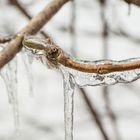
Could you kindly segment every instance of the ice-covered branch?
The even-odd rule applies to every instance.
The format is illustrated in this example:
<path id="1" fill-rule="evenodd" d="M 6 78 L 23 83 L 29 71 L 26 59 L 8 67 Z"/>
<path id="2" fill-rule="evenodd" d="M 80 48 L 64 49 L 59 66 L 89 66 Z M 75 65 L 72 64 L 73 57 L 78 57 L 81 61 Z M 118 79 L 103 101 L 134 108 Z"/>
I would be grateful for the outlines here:
<path id="1" fill-rule="evenodd" d="M 91 85 L 112 85 L 110 84 L 120 83 L 131 82 L 139 78 L 140 76 L 140 58 L 134 58 L 120 61 L 106 60 L 92 61 L 94 62 L 88 61 L 84 61 L 78 60 L 68 55 L 60 48 L 54 44 L 52 44 L 47 40 L 39 38 L 33 37 L 35 36 L 32 36 L 25 38 L 23 42 L 23 45 L 31 49 L 36 50 L 42 51 L 45 56 L 52 66 L 58 67 L 60 68 L 61 66 L 69 70 L 69 72 L 73 72 L 71 74 L 76 76 L 74 77 L 78 77 L 79 74 L 83 76 L 89 80 L 89 78 L 93 80 Z M 84 83 L 85 85 L 89 85 L 85 82 Z M 95 84 L 94 84 L 94 80 L 95 80 Z M 92 77 L 87 77 L 90 76 Z"/>
<path id="2" fill-rule="evenodd" d="M 0 68 L 1 68 L 7 63 L 20 51 L 22 47 L 21 48 L 21 44 L 23 37 L 27 34 L 34 34 L 38 32 L 45 24 L 47 22 L 51 19 L 64 4 L 70 0 L 54 0 L 52 1 L 37 15 L 33 18 L 32 19 L 27 26 L 26 26 L 17 34 L 15 38 L 10 41 L 7 48 L 6 48 L 2 51 L 0 53 Z"/>
<path id="3" fill-rule="evenodd" d="M 31 49 L 40 50 L 40 51 L 44 51 L 44 54 L 50 63 L 56 67 L 60 64 L 66 67 L 77 70 L 82 72 L 99 74 L 102 75 L 116 72 L 131 71 L 129 70 L 139 69 L 140 67 L 140 58 L 130 59 L 120 61 L 106 60 L 101 60 L 92 62 L 90 61 L 81 61 L 74 58 L 68 55 L 59 47 L 54 44 L 51 44 L 51 42 L 47 42 L 49 41 L 44 39 L 33 37 L 35 36 L 31 36 L 26 38 L 25 38 L 23 42 L 23 45 Z"/>

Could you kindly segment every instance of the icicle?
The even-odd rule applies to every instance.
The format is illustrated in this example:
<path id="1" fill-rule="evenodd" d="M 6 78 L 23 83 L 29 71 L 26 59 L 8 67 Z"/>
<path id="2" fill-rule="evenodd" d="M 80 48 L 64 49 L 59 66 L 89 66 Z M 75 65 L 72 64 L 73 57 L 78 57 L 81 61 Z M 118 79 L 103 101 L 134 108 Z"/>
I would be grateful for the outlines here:
<path id="1" fill-rule="evenodd" d="M 113 85 L 117 83 L 128 83 L 137 80 L 139 77 L 140 79 L 140 69 L 136 69 L 127 71 L 119 72 L 114 72 L 107 74 L 99 75 L 101 74 L 91 73 L 82 72 L 72 69 L 68 68 L 62 65 L 60 65 L 59 68 L 61 71 L 63 75 L 64 85 L 64 105 L 65 123 L 65 140 L 73 140 L 73 97 L 75 84 L 76 84 L 81 87 L 88 86 L 104 86 Z M 132 62 L 140 59 L 138 58 L 136 59 L 131 59 L 122 61 L 118 61 L 106 60 L 90 62 L 88 61 L 80 61 L 81 63 L 103 64 L 113 63 L 114 64 L 121 64 Z"/>
<path id="2" fill-rule="evenodd" d="M 129 3 L 128 6 L 128 16 L 130 16 L 131 12 L 131 3 Z"/>
<path id="3" fill-rule="evenodd" d="M 15 58 L 10 62 L 2 69 L 1 68 L 0 74 L 3 79 L 7 90 L 9 102 L 12 106 L 13 107 L 13 111 L 14 121 L 16 133 L 18 134 L 19 130 L 19 115 L 18 104 L 17 89 L 17 59 Z"/>
<path id="4" fill-rule="evenodd" d="M 27 75 L 29 86 L 29 94 L 32 98 L 34 96 L 33 89 L 33 77 L 31 65 L 33 61 L 31 60 L 30 62 L 30 58 L 31 56 L 24 53 L 22 55 L 22 60 L 23 60 Z M 32 57 L 31 59 L 33 59 Z"/>
<path id="5" fill-rule="evenodd" d="M 34 60 L 36 60 L 34 61 L 38 60 L 46 66 L 48 65 L 46 57 L 44 56 L 42 51 L 38 51 L 36 50 L 24 48 L 22 51 L 23 51 L 22 55 L 22 59 L 24 63 L 24 65 L 26 69 L 27 76 L 29 84 L 29 94 L 32 98 L 34 96 L 33 89 L 33 75 L 32 68 L 31 66 Z"/>
<path id="6" fill-rule="evenodd" d="M 74 79 L 77 85 L 81 87 L 88 86 L 104 86 L 113 85 L 117 83 L 127 83 L 132 82 L 140 78 L 140 69 L 136 69 L 127 71 L 118 72 L 114 72 L 107 74 L 101 74 L 91 73 L 81 72 L 77 70 L 72 69 L 65 67 L 62 65 L 60 65 L 60 69 L 63 69 L 73 76 Z M 90 62 L 88 61 L 78 61 L 82 63 L 99 64 L 106 64 L 110 63 L 117 64 L 123 64 L 131 62 L 138 60 L 140 60 L 139 58 L 135 59 L 130 59 L 122 61 L 116 61 L 106 60 Z"/>
<path id="7" fill-rule="evenodd" d="M 74 81 L 72 75 L 71 75 L 66 71 L 63 69 L 61 69 L 63 74 L 64 86 L 64 111 L 65 127 L 65 140 L 73 140 L 73 114 L 74 98 L 74 88 L 75 86 Z"/>

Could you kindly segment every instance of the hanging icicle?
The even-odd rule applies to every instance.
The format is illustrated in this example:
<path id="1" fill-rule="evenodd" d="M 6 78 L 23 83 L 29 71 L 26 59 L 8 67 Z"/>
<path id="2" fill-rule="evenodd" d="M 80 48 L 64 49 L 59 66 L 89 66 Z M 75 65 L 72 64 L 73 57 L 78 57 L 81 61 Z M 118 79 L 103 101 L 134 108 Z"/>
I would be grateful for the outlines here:
<path id="1" fill-rule="evenodd" d="M 63 69 L 61 69 L 61 70 L 63 74 L 64 90 L 64 112 L 65 128 L 65 140 L 73 140 L 73 116 L 74 100 L 74 88 L 75 86 L 74 81 L 72 75 L 71 75 L 66 71 Z"/>
<path id="2" fill-rule="evenodd" d="M 9 102 L 12 105 L 13 109 L 14 121 L 16 132 L 17 134 L 19 131 L 19 115 L 18 102 L 17 87 L 18 87 L 17 84 L 18 84 L 17 79 L 17 59 L 15 56 L 15 58 L 2 69 L 1 68 L 0 74 L 2 78 L 3 79 L 7 90 Z"/>

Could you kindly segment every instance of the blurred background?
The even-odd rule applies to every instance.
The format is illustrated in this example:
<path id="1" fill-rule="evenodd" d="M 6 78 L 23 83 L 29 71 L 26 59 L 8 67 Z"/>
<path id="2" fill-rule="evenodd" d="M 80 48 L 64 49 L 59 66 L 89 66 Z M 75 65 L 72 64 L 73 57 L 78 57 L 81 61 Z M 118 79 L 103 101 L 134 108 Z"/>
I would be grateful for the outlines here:
<path id="1" fill-rule="evenodd" d="M 140 27 L 139 29 L 140 21 L 140 8 L 133 5 L 129 5 L 122 0 L 74 0 L 74 2 L 69 2 L 44 26 L 43 30 L 49 34 L 59 46 L 69 54 L 80 59 L 92 61 L 102 59 L 122 60 L 125 59 L 139 57 L 140 55 Z M 1 73 L 0 82 L 0 140 L 23 140 L 27 139 L 34 140 L 60 140 L 64 139 L 64 114 L 63 81 L 61 73 L 55 69 L 50 69 L 35 59 L 23 50 L 16 57 L 17 69 L 17 83 L 13 73 L 9 73 L 12 68 L 5 67 L 0 71 L 4 71 L 4 75 Z M 135 82 L 127 84 L 119 84 L 107 87 L 87 87 L 83 89 L 76 88 L 74 102 L 74 140 L 139 140 L 140 138 L 140 91 L 140 80 L 135 81 Z M 49 0 L 0 0 L 0 36 L 12 36 L 16 33 L 29 22 L 27 17 L 36 15 L 40 11 L 51 1 Z M 13 116 L 13 110 L 8 98 L 7 89 L 11 88 L 11 93 L 16 92 L 13 88 L 17 87 L 18 91 L 17 104 L 20 112 Z M 15 133 L 14 116 L 18 119 L 18 115 L 19 114 L 19 127 L 20 133 L 18 137 Z M 8 86 L 11 82 L 12 86 Z M 10 74 L 7 77 L 6 73 Z M 13 63 L 12 67 L 16 65 Z"/>

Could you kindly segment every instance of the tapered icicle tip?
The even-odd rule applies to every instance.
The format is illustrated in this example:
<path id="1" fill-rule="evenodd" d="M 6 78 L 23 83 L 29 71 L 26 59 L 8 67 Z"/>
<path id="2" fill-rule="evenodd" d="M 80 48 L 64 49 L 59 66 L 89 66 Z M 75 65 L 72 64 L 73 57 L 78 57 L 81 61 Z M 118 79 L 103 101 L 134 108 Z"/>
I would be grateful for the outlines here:
<path id="1" fill-rule="evenodd" d="M 48 45 L 48 41 L 45 39 L 44 39 L 30 35 L 26 35 L 23 40 L 22 42 L 23 46 L 24 46 L 31 49 L 41 50 L 45 50 L 46 49 Z"/>

